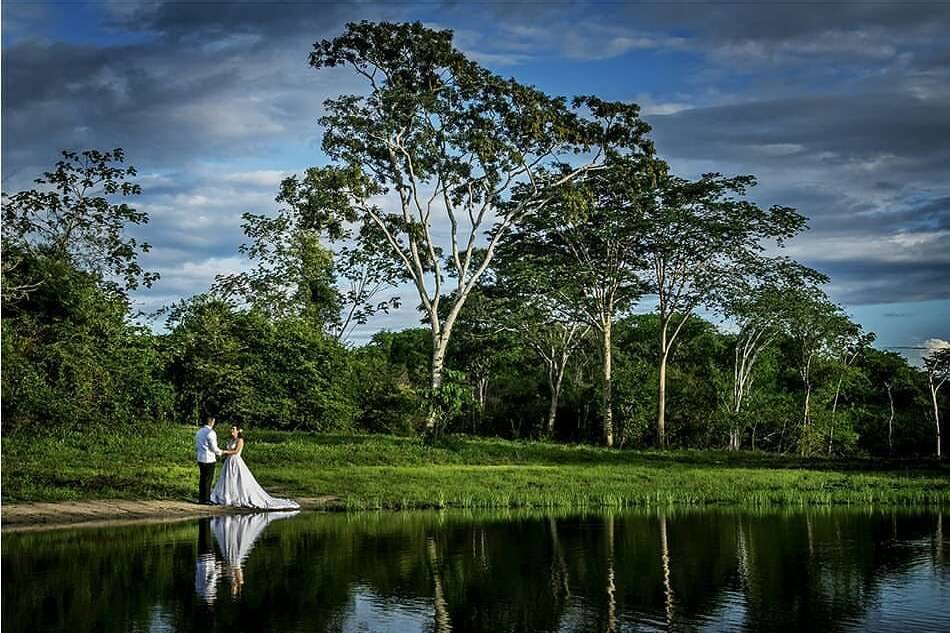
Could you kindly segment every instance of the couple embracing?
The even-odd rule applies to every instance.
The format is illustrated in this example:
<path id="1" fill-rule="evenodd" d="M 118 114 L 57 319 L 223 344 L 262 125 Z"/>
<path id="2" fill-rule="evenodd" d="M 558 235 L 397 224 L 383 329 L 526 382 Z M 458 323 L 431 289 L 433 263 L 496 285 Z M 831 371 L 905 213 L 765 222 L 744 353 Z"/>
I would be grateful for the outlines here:
<path id="1" fill-rule="evenodd" d="M 205 414 L 204 424 L 197 432 L 195 438 L 196 457 L 199 469 L 199 503 L 209 505 L 226 505 L 265 510 L 280 510 L 299 509 L 299 504 L 292 500 L 272 497 L 259 485 L 241 456 L 245 443 L 241 427 L 233 423 L 230 430 L 231 437 L 226 449 L 219 448 L 214 428 L 216 421 L 214 414 Z M 224 463 L 213 491 L 211 489 L 217 458 L 224 456 Z"/>

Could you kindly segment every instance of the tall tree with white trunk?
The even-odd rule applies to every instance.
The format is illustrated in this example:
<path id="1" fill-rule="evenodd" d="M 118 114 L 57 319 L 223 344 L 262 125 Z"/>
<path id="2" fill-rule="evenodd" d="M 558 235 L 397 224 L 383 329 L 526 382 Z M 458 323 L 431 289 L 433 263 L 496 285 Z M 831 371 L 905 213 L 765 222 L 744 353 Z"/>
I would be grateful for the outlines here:
<path id="1" fill-rule="evenodd" d="M 786 298 L 788 311 L 787 334 L 796 348 L 798 364 L 797 369 L 802 382 L 803 392 L 801 435 L 799 446 L 801 454 L 806 454 L 811 448 L 809 440 L 813 430 L 812 405 L 812 395 L 815 387 L 814 370 L 819 359 L 832 353 L 831 345 L 835 338 L 852 326 L 851 322 L 820 288 L 808 287 L 788 292 Z"/>
<path id="2" fill-rule="evenodd" d="M 723 313 L 737 325 L 731 391 L 723 401 L 727 408 L 730 450 L 738 450 L 741 446 L 741 439 L 744 428 L 743 406 L 751 390 L 757 361 L 761 353 L 772 345 L 786 329 L 790 316 L 788 297 L 802 287 L 815 287 L 828 281 L 827 276 L 787 258 L 755 258 L 745 267 L 746 274 L 733 274 L 720 293 Z"/>
<path id="3" fill-rule="evenodd" d="M 939 391 L 950 378 L 950 347 L 941 347 L 930 352 L 924 359 L 924 365 L 928 375 L 928 384 L 932 402 L 936 436 L 936 454 L 939 460 L 942 456 L 942 443 L 940 414 L 938 398 Z"/>
<path id="4" fill-rule="evenodd" d="M 652 204 L 643 205 L 643 251 L 645 266 L 642 276 L 647 284 L 647 293 L 656 295 L 660 320 L 658 399 L 656 426 L 658 446 L 666 447 L 666 372 L 671 353 L 684 325 L 700 305 L 715 309 L 723 303 L 722 295 L 733 276 L 747 274 L 746 270 L 760 261 L 759 254 L 769 242 L 780 244 L 805 228 L 805 218 L 791 208 L 777 205 L 764 210 L 746 198 L 747 190 L 756 184 L 753 176 L 725 177 L 717 173 L 709 173 L 694 181 L 667 175 L 658 182 Z"/>
<path id="5" fill-rule="evenodd" d="M 665 169 L 665 165 L 651 157 L 631 157 L 612 156 L 608 168 L 591 172 L 562 189 L 561 194 L 545 215 L 535 215 L 520 221 L 506 243 L 511 256 L 530 263 L 550 280 L 548 292 L 576 319 L 589 325 L 598 337 L 601 364 L 603 439 L 606 446 L 613 447 L 614 440 L 612 388 L 613 354 L 613 329 L 617 318 L 632 308 L 642 295 L 644 287 L 639 275 L 642 265 L 643 204 L 649 204 L 657 178 Z"/>
<path id="6" fill-rule="evenodd" d="M 842 323 L 840 328 L 832 337 L 830 343 L 830 350 L 837 366 L 838 375 L 835 385 L 828 435 L 828 455 L 832 454 L 837 422 L 837 416 L 842 388 L 848 380 L 854 377 L 854 370 L 853 366 L 863 353 L 873 342 L 875 338 L 875 333 L 866 333 L 859 324 L 848 321 Z"/>
<path id="7" fill-rule="evenodd" d="M 346 95 L 325 101 L 323 150 L 337 165 L 323 170 L 336 185 L 314 202 L 331 205 L 357 227 L 356 238 L 390 255 L 416 290 L 432 335 L 431 388 L 434 393 L 441 387 L 445 355 L 454 324 L 469 295 L 491 263 L 500 239 L 521 219 L 544 212 L 557 189 L 605 162 L 607 145 L 621 144 L 642 153 L 653 151 L 644 136 L 649 128 L 639 119 L 637 106 L 605 103 L 595 98 L 576 98 L 572 104 L 486 70 L 453 47 L 451 31 L 434 31 L 419 24 L 351 23 L 340 37 L 316 43 L 309 59 L 315 69 L 339 66 L 351 68 L 366 84 L 363 95 Z M 434 431 L 438 415 L 429 415 L 428 431 Z M 450 278 L 455 280 L 453 294 L 447 292 Z M 451 301 L 448 311 L 440 310 L 442 301 Z"/>
<path id="8" fill-rule="evenodd" d="M 517 335 L 544 364 L 549 388 L 549 406 L 543 429 L 544 436 L 550 437 L 554 435 L 557 411 L 565 375 L 572 357 L 588 336 L 592 327 L 580 319 L 564 294 L 552 291 L 553 284 L 543 257 L 522 257 L 522 248 L 501 248 L 493 268 L 494 283 L 487 291 L 493 298 L 493 315 L 498 326 Z"/>

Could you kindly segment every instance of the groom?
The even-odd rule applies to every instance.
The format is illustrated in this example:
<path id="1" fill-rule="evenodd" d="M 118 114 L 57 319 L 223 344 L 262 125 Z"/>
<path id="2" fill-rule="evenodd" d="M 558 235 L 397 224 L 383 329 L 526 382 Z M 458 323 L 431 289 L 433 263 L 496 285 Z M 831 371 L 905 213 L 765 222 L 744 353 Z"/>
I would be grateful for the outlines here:
<path id="1" fill-rule="evenodd" d="M 213 414 L 207 412 L 204 417 L 204 424 L 197 432 L 195 438 L 196 455 L 199 471 L 199 504 L 211 505 L 210 493 L 217 457 L 222 454 L 222 450 L 218 447 L 217 438 L 214 428 L 216 420 Z"/>

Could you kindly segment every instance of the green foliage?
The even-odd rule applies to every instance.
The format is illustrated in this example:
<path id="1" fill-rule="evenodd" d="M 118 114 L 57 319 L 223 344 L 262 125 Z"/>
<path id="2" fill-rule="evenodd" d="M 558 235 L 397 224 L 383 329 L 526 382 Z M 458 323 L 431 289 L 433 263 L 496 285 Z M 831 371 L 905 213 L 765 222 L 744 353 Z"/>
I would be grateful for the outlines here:
<path id="1" fill-rule="evenodd" d="M 273 320 L 257 310 L 238 310 L 224 301 L 209 297 L 198 297 L 180 305 L 171 313 L 169 321 L 172 331 L 165 341 L 170 359 L 168 371 L 179 396 L 178 410 L 183 419 L 197 420 L 202 403 L 210 400 L 219 404 L 221 417 L 255 427 L 295 428 L 326 431 L 352 428 L 358 414 L 351 364 L 345 348 L 303 316 Z"/>
<path id="2" fill-rule="evenodd" d="M 34 181 L 41 188 L 3 195 L 3 298 L 5 307 L 51 279 L 40 277 L 25 281 L 15 270 L 23 264 L 23 258 L 47 257 L 61 261 L 73 268 L 95 275 L 100 284 L 118 292 L 134 289 L 141 283 L 148 287 L 159 278 L 156 273 L 145 272 L 137 262 L 137 253 L 149 251 L 150 246 L 126 235 L 126 226 L 148 223 L 148 215 L 130 206 L 124 199 L 141 193 L 140 186 L 131 180 L 137 173 L 134 167 L 122 167 L 125 157 L 122 148 L 109 151 L 87 150 L 80 153 L 65 151 L 53 169 Z"/>
<path id="3" fill-rule="evenodd" d="M 378 332 L 368 345 L 354 351 L 354 375 L 359 381 L 358 399 L 360 412 L 358 424 L 360 428 L 368 431 L 408 435 L 413 434 L 425 424 L 424 390 L 427 383 L 428 360 L 431 354 L 431 338 L 425 330 L 413 329 L 400 332 Z"/>
<path id="4" fill-rule="evenodd" d="M 141 328 L 130 324 L 127 291 L 143 284 L 148 287 L 159 276 L 141 270 L 136 256 L 150 248 L 125 234 L 126 225 L 147 223 L 148 215 L 129 206 L 124 200 L 141 192 L 132 179 L 136 174 L 134 167 L 123 167 L 124 151 L 118 149 L 108 152 L 89 150 L 81 153 L 65 152 L 53 169 L 35 180 L 39 188 L 3 196 L 2 334 L 3 344 L 3 424 L 5 429 L 27 426 L 35 429 L 71 426 L 127 425 L 138 420 L 164 420 L 170 412 L 173 394 L 162 375 L 162 358 L 153 338 Z"/>
<path id="5" fill-rule="evenodd" d="M 22 426 L 55 428 L 69 425 L 81 428 L 93 425 L 127 425 L 140 420 L 164 420 L 170 415 L 173 398 L 172 388 L 162 377 L 162 357 L 155 340 L 142 329 L 127 322 L 128 305 L 124 297 L 110 286 L 104 287 L 96 275 L 78 270 L 67 261 L 55 257 L 24 255 L 15 272 L 17 279 L 26 285 L 42 279 L 29 294 L 19 299 L 15 306 L 5 307 L 2 322 L 3 358 L 3 423 L 5 429 Z"/>

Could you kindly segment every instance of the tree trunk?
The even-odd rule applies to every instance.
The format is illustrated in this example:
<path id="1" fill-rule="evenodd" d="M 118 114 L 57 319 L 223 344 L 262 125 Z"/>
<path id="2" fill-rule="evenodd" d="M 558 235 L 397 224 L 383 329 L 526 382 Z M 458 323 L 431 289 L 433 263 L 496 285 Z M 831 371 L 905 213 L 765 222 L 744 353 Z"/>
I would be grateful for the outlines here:
<path id="1" fill-rule="evenodd" d="M 937 389 L 934 384 L 932 376 L 930 382 L 930 389 L 932 397 L 936 432 L 936 454 L 938 459 L 942 458 L 941 439 L 941 431 L 937 393 Z"/>
<path id="2" fill-rule="evenodd" d="M 804 433 L 808 428 L 810 424 L 810 402 L 811 386 L 806 373 L 805 384 L 805 393 L 803 417 L 803 435 L 802 439 L 804 440 Z M 806 451 L 806 443 L 803 441 L 800 448 L 801 455 L 804 456 Z"/>
<path id="3" fill-rule="evenodd" d="M 433 335 L 433 349 L 431 363 L 430 388 L 431 390 L 430 398 L 435 398 L 438 391 L 441 387 L 443 378 L 444 361 L 448 342 L 448 336 Z M 429 411 L 426 426 L 426 433 L 432 435 L 436 433 L 441 414 L 435 402 L 429 402 Z"/>
<path id="4" fill-rule="evenodd" d="M 740 347 L 738 339 L 735 350 L 734 369 L 733 398 L 731 428 L 729 432 L 729 449 L 734 451 L 739 449 L 739 426 L 738 417 L 741 409 L 742 387 L 742 375 L 744 360 L 740 364 Z"/>
<path id="5" fill-rule="evenodd" d="M 549 374 L 549 386 L 551 391 L 549 409 L 546 424 L 546 433 L 548 437 L 552 437 L 554 433 L 554 429 L 559 399 L 566 362 L 564 362 L 558 367 L 553 369 Z"/>
<path id="6" fill-rule="evenodd" d="M 479 378 L 479 422 L 487 405 L 487 391 L 489 383 L 489 378 L 487 376 Z"/>
<path id="7" fill-rule="evenodd" d="M 657 428 L 657 438 L 658 446 L 661 450 L 666 448 L 665 422 L 666 369 L 669 349 L 668 350 L 667 331 L 669 321 L 669 317 L 663 317 L 661 322 L 660 335 L 660 348 L 661 354 L 659 366 L 658 393 Z"/>
<path id="8" fill-rule="evenodd" d="M 804 362 L 800 368 L 800 375 L 803 381 L 804 393 L 803 419 L 802 422 L 802 435 L 801 440 L 806 440 L 805 434 L 813 422 L 810 415 L 810 400 L 812 388 L 810 369 L 815 354 L 812 350 L 812 352 L 803 353 L 802 358 Z M 803 441 L 800 441 L 800 452 L 803 457 L 806 453 L 807 444 Z"/>
<path id="9" fill-rule="evenodd" d="M 661 450 L 666 448 L 665 423 L 665 406 L 666 384 L 666 372 L 668 355 L 665 351 L 661 356 L 659 368 L 658 408 L 657 419 L 657 432 L 658 446 Z M 665 332 L 662 340 L 665 348 Z"/>
<path id="10" fill-rule="evenodd" d="M 612 320 L 607 320 L 603 327 L 602 334 L 603 369 L 604 390 L 603 395 L 603 409 L 604 439 L 606 447 L 612 448 L 614 444 L 614 433 L 612 411 Z"/>
<path id="11" fill-rule="evenodd" d="M 890 414 L 888 422 L 888 439 L 889 455 L 893 453 L 893 445 L 892 441 L 893 433 L 893 422 L 895 414 L 892 390 L 892 385 L 889 383 L 885 383 L 887 393 L 889 400 L 890 410 Z"/>
<path id="12" fill-rule="evenodd" d="M 833 404 L 830 428 L 829 432 L 828 453 L 830 456 L 832 453 L 833 442 L 836 420 L 836 412 L 840 394 L 841 387 L 843 380 L 843 376 L 841 376 L 837 382 Z"/>
<path id="13" fill-rule="evenodd" d="M 477 403 L 478 401 L 477 413 L 473 427 L 473 433 L 476 433 L 476 425 L 480 425 L 484 417 L 484 413 L 487 403 L 487 391 L 489 383 L 489 378 L 486 376 L 482 376 L 477 379 Z"/>
<path id="14" fill-rule="evenodd" d="M 803 426 L 808 426 L 810 423 L 810 402 L 811 384 L 806 381 L 805 388 L 805 394 L 803 416 Z"/>

